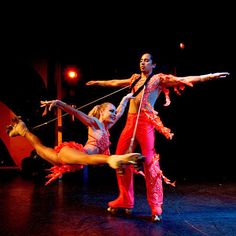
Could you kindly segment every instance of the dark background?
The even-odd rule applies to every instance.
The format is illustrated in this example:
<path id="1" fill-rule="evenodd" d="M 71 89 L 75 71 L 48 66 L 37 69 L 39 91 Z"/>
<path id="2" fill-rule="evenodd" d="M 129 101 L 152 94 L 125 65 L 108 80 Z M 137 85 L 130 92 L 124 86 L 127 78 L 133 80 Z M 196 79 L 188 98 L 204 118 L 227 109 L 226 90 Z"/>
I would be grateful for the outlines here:
<path id="1" fill-rule="evenodd" d="M 230 76 L 225 79 L 198 84 L 184 90 L 180 97 L 171 91 L 172 104 L 168 107 L 163 107 L 165 97 L 161 97 L 155 107 L 166 126 L 171 128 L 175 134 L 173 140 L 169 141 L 157 133 L 156 138 L 156 149 L 161 155 L 161 165 L 167 176 L 175 178 L 219 178 L 228 179 L 235 178 L 233 141 L 235 132 L 234 98 L 235 50 L 235 31 L 233 6 L 225 2 L 220 4 L 190 3 L 169 3 L 165 6 L 157 5 L 151 2 L 144 2 L 129 7 L 124 4 L 115 2 L 104 6 L 100 3 L 92 3 L 86 6 L 58 3 L 51 6 L 45 5 L 41 2 L 28 5 L 21 3 L 17 5 L 5 7 L 5 14 L 1 22 L 1 80 L 0 99 L 4 102 L 17 114 L 22 116 L 29 126 L 33 127 L 46 121 L 55 118 L 53 112 L 42 118 L 39 100 L 56 99 L 56 87 L 54 79 L 55 64 L 59 63 L 63 69 L 70 65 L 75 65 L 80 69 L 81 79 L 76 86 L 70 86 L 63 80 L 63 100 L 79 107 L 118 90 L 116 89 L 97 87 L 85 87 L 85 83 L 90 80 L 121 78 L 128 78 L 131 74 L 139 72 L 139 60 L 142 53 L 148 50 L 155 54 L 158 61 L 156 72 L 175 73 L 180 76 L 201 74 L 224 71 L 230 72 Z M 87 129 L 78 122 L 71 122 L 70 116 L 66 116 L 63 120 L 63 136 L 65 140 L 74 140 L 85 143 Z M 46 145 L 54 145 L 54 128 L 53 123 L 34 131 Z M 33 66 L 34 61 L 46 61 L 48 68 L 48 87 L 46 88 Z M 126 113 L 111 131 L 111 152 L 115 152 L 115 147 L 126 118 Z M 117 105 L 127 91 L 123 91 L 104 99 Z M 179 48 L 179 42 L 184 42 L 186 46 L 183 50 Z M 87 112 L 96 104 L 83 108 L 83 112 Z"/>

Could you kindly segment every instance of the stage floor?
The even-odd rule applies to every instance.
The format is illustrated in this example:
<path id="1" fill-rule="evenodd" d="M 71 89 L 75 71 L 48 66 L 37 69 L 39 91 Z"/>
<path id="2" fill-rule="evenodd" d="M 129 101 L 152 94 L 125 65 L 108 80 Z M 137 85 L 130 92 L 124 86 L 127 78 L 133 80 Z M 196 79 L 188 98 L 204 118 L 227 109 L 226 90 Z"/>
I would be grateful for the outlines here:
<path id="1" fill-rule="evenodd" d="M 180 180 L 177 184 L 175 188 L 168 185 L 164 185 L 164 205 L 163 218 L 162 222 L 154 223 L 150 222 L 150 210 L 147 203 L 144 182 L 141 176 L 135 176 L 135 205 L 132 215 L 128 216 L 121 214 L 113 215 L 107 212 L 107 202 L 114 199 L 117 195 L 117 186 L 115 180 L 115 176 L 110 172 L 107 177 L 105 172 L 99 175 L 93 174 L 86 175 L 84 174 L 70 174 L 44 187 L 45 180 L 43 175 L 25 176 L 19 171 L 12 171 L 0 170 L 0 236 L 51 235 L 49 236 L 60 235 L 66 236 L 75 235 L 84 235 L 89 236 L 95 235 L 108 236 L 132 235 L 136 236 L 143 235 L 167 236 L 172 235 L 186 236 L 195 235 L 203 235 L 218 236 L 227 235 L 231 236 L 236 235 L 236 185 L 234 181 L 200 181 L 202 182 Z"/>

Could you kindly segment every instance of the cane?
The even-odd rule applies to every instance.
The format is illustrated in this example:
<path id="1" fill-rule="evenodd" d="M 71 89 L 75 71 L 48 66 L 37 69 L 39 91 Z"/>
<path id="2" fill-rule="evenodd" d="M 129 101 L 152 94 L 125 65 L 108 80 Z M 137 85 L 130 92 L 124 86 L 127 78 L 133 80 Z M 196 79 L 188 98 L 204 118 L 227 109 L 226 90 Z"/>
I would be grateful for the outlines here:
<path id="1" fill-rule="evenodd" d="M 127 153 L 132 153 L 132 151 L 134 143 L 136 132 L 139 118 L 141 109 L 141 107 L 144 95 L 145 87 L 144 85 L 142 96 L 140 102 L 139 108 L 138 110 L 137 117 L 133 133 L 129 147 Z"/>
<path id="2" fill-rule="evenodd" d="M 136 120 L 134 129 L 130 144 L 128 149 L 126 153 L 132 153 L 134 143 L 137 127 L 138 122 L 140 114 L 141 108 L 142 103 L 145 89 L 145 87 L 144 85 L 142 96 L 140 100 L 140 103 L 137 115 L 137 119 Z M 139 156 L 138 159 L 130 160 L 129 163 L 134 165 L 134 168 L 137 170 L 135 171 L 140 171 L 141 167 L 141 164 L 144 162 L 145 158 L 144 156 Z M 124 175 L 125 168 L 126 164 L 125 166 L 122 162 L 120 164 L 119 162 L 118 173 L 120 175 Z"/>

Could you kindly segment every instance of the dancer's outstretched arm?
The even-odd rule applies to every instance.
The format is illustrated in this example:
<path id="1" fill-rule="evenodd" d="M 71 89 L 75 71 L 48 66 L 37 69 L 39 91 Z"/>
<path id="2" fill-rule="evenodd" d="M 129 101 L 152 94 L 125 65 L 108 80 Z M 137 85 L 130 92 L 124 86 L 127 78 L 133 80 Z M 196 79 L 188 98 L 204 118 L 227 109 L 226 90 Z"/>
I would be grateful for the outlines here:
<path id="1" fill-rule="evenodd" d="M 92 80 L 87 82 L 86 85 L 91 86 L 95 85 L 99 86 L 108 87 L 124 87 L 130 85 L 131 78 L 130 80 L 130 78 L 128 79 L 121 79 L 105 80 Z"/>
<path id="2" fill-rule="evenodd" d="M 192 76 L 186 76 L 182 77 L 172 76 L 173 75 L 168 76 L 168 79 L 165 79 L 165 77 L 161 78 L 160 83 L 160 85 L 164 85 L 166 87 L 170 87 L 177 86 L 183 84 L 187 84 L 191 86 L 191 84 L 208 81 L 208 80 L 212 80 L 222 78 L 224 78 L 231 74 L 227 72 L 217 72 L 215 73 L 211 73 L 202 75 Z"/>
<path id="3" fill-rule="evenodd" d="M 57 107 L 63 110 L 68 113 L 68 114 L 73 115 L 78 119 L 85 125 L 89 127 L 94 127 L 98 128 L 98 119 L 94 117 L 90 116 L 75 108 L 70 105 L 69 105 L 64 102 L 60 100 L 52 100 L 50 101 L 40 101 L 41 105 L 41 107 L 49 106 L 49 110 L 50 112 L 53 107 Z"/>
<path id="4" fill-rule="evenodd" d="M 168 79 L 161 79 L 160 81 L 160 85 L 164 85 L 166 87 L 172 87 L 177 86 L 183 84 L 191 84 L 200 82 L 204 82 L 210 80 L 227 77 L 227 76 L 231 74 L 227 72 L 218 72 L 214 73 L 211 73 L 202 75 L 192 76 L 186 76 L 182 77 L 171 75 L 168 76 Z M 93 80 L 86 83 L 86 85 L 91 86 L 95 85 L 99 86 L 108 87 L 124 87 L 130 85 L 131 80 L 130 78 L 128 79 L 124 79 L 104 80 Z"/>

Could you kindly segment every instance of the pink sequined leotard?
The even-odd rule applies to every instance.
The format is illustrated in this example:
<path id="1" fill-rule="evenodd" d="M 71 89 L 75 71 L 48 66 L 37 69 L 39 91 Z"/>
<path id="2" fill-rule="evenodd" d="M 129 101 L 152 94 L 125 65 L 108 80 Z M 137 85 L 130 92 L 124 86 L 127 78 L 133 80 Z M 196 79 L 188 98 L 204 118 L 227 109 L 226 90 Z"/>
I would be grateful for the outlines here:
<path id="1" fill-rule="evenodd" d="M 109 130 L 103 127 L 103 128 L 96 131 L 96 133 L 93 133 L 93 135 L 89 133 L 88 136 L 88 140 L 85 145 L 84 147 L 86 151 L 88 154 L 97 153 L 108 155 L 110 155 L 110 151 L 109 148 L 110 144 L 111 144 L 109 139 L 110 135 Z"/>
<path id="2" fill-rule="evenodd" d="M 107 129 L 103 128 L 101 129 L 96 131 L 95 135 L 93 135 L 89 134 L 87 143 L 83 146 L 82 144 L 71 141 L 72 142 L 64 142 L 54 148 L 58 153 L 65 146 L 76 149 L 82 152 L 84 152 L 90 154 L 101 154 L 110 155 L 110 151 L 109 148 L 110 144 L 111 144 L 109 139 L 110 135 L 109 131 Z M 61 165 L 56 165 L 49 169 L 51 173 L 45 177 L 50 179 L 44 184 L 46 185 L 58 178 L 65 173 L 69 172 L 73 172 L 77 170 L 83 169 L 83 165 L 81 164 L 76 165 L 72 165 L 61 162 Z"/>

